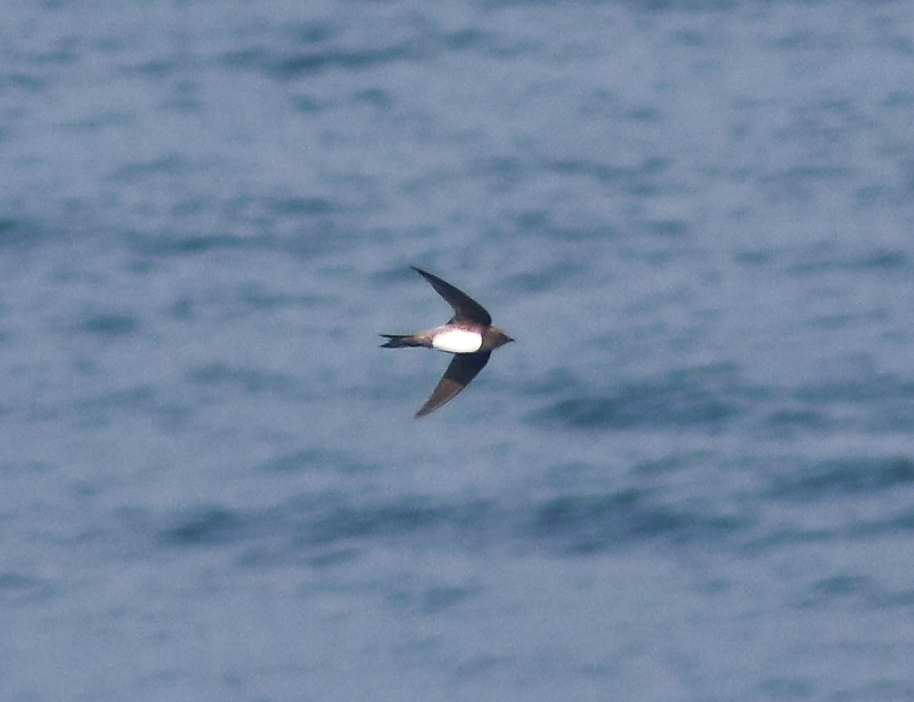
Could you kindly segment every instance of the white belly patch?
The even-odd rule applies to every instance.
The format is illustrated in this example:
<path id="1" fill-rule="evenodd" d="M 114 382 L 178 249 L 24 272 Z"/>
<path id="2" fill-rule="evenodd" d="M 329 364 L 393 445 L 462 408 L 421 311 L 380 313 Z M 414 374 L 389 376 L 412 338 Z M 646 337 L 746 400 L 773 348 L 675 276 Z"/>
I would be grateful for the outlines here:
<path id="1" fill-rule="evenodd" d="M 451 353 L 473 353 L 479 350 L 482 345 L 482 338 L 479 333 L 458 329 L 454 329 L 446 332 L 440 333 L 434 337 L 432 344 L 435 349 Z"/>

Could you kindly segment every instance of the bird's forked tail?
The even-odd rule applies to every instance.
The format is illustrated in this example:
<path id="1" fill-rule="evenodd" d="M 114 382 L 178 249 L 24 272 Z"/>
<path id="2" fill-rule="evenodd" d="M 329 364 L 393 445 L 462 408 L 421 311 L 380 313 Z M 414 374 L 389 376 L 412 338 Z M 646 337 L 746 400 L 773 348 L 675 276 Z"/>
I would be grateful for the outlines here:
<path id="1" fill-rule="evenodd" d="M 418 347 L 424 346 L 423 342 L 417 339 L 412 335 L 398 335 L 382 334 L 380 335 L 388 340 L 380 347 L 387 348 Z"/>

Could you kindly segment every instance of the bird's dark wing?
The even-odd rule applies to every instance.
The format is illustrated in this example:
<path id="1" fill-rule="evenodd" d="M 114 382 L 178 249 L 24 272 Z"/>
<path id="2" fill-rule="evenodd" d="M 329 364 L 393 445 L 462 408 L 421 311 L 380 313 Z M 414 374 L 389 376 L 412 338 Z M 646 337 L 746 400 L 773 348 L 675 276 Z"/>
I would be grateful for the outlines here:
<path id="1" fill-rule="evenodd" d="M 464 321 L 472 321 L 487 326 L 491 324 L 491 316 L 480 304 L 458 289 L 435 275 L 413 266 L 412 268 L 429 282 L 440 296 L 444 298 L 455 311 L 455 315 L 450 322 Z"/>
<path id="2" fill-rule="evenodd" d="M 419 418 L 431 413 L 452 399 L 469 384 L 488 362 L 491 352 L 486 351 L 470 354 L 455 354 L 445 373 L 428 400 L 416 414 L 414 418 Z"/>

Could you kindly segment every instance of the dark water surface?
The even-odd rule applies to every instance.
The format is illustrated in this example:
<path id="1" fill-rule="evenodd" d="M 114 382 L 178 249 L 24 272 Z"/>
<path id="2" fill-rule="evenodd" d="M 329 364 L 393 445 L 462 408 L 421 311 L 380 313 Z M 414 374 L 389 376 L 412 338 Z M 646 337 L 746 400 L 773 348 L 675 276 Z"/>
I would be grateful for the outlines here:
<path id="1" fill-rule="evenodd" d="M 569 2 L 99 2 L 7 3 L 0 35 L 0 699 L 14 702 L 386 700 L 874 701 L 914 700 L 914 5 L 902 2 Z M 377 349 L 379 332 L 406 332 L 442 323 L 450 310 L 408 265 L 429 268 L 475 296 L 515 338 L 458 399 L 422 422 L 411 420 L 449 361 L 442 353 Z"/>

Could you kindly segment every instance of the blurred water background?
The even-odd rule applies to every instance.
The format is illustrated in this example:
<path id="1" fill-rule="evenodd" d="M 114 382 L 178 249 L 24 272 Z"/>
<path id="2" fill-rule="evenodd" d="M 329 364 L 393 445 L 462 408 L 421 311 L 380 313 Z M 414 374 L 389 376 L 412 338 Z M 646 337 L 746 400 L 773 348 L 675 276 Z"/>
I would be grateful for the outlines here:
<path id="1" fill-rule="evenodd" d="M 178 0 L 7 1 L 0 33 L 0 699 L 7 701 L 580 701 L 914 700 L 914 3 L 691 0 L 606 2 Z M 409 265 L 427 267 L 476 297 L 515 338 L 460 397 L 425 420 L 412 420 L 449 361 L 442 353 L 379 350 L 379 332 L 409 332 L 443 322 L 451 312 Z"/>

